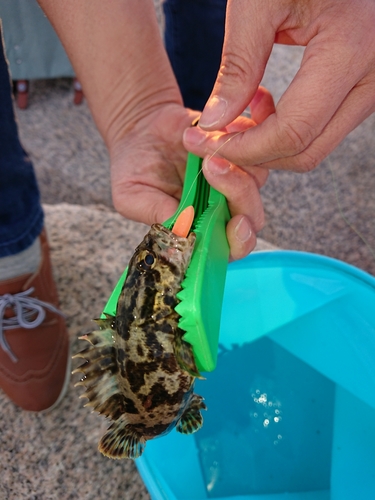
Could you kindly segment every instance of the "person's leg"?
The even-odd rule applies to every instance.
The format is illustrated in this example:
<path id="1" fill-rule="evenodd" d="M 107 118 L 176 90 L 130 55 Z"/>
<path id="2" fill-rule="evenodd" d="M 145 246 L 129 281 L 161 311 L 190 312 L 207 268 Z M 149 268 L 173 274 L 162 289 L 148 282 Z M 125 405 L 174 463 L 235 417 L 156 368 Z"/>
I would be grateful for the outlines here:
<path id="1" fill-rule="evenodd" d="M 185 106 L 198 110 L 202 110 L 210 94 L 218 72 L 220 64 L 224 34 L 226 0 L 166 0 L 164 4 L 165 22 L 165 46 L 183 97 Z"/>
<path id="2" fill-rule="evenodd" d="M 6 60 L 2 44 L 0 48 L 0 258 L 16 254 L 28 248 L 36 239 L 43 229 L 43 215 L 37 183 L 31 162 L 27 154 L 23 149 L 19 140 L 17 126 L 15 121 L 13 105 L 11 94 L 11 84 Z"/>
<path id="3" fill-rule="evenodd" d="M 51 408 L 60 400 L 67 384 L 69 343 L 65 322 L 58 308 L 58 299 L 55 284 L 53 280 L 47 240 L 43 225 L 43 212 L 40 203 L 39 191 L 31 162 L 21 145 L 15 120 L 8 68 L 3 49 L 0 30 L 0 387 L 18 406 L 31 411 L 41 411 Z"/>

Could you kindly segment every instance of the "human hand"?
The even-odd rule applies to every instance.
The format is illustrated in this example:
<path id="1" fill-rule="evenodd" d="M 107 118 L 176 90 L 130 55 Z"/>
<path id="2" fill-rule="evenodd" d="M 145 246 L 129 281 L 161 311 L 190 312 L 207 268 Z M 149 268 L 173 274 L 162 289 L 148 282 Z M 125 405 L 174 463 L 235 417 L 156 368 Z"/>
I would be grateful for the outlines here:
<path id="1" fill-rule="evenodd" d="M 107 146 L 111 161 L 112 192 L 115 208 L 126 217 L 149 224 L 166 220 L 176 211 L 181 194 L 187 153 L 182 143 L 183 132 L 198 114 L 183 107 L 180 93 L 161 39 L 152 0 L 143 1 L 125 0 L 109 4 L 100 0 L 74 1 L 39 0 L 63 43 L 82 86 L 96 124 Z M 263 225 L 263 211 L 258 189 L 265 181 L 268 172 L 258 169 L 246 172 L 232 166 L 220 176 L 205 169 L 205 174 L 209 182 L 227 196 L 232 217 L 227 229 L 232 258 L 242 258 L 255 246 L 256 239 L 255 234 Z M 244 123 L 240 120 L 231 126 L 236 130 L 254 125 L 254 121 Z M 267 116 L 258 113 L 259 119 Z"/>
<path id="2" fill-rule="evenodd" d="M 110 147 L 112 191 L 114 205 L 117 211 L 128 218 L 148 224 L 164 221 L 175 213 L 181 196 L 187 153 L 182 144 L 182 133 L 199 114 L 187 109 L 175 102 L 159 106 L 143 117 Z M 263 209 L 259 189 L 264 183 L 268 175 L 268 170 L 257 168 L 251 169 L 247 172 L 234 165 L 230 165 L 216 158 L 204 163 L 203 171 L 209 183 L 226 196 L 232 217 L 227 226 L 227 235 L 231 250 L 231 259 L 238 259 L 244 257 L 256 246 L 256 233 L 262 228 L 264 221 Z M 235 132 L 256 124 L 253 120 L 241 118 L 227 127 L 229 131 Z M 262 107 L 262 113 L 255 114 L 260 121 L 269 113 L 274 111 L 272 97 L 267 93 L 265 100 L 269 105 L 268 110 Z"/>
<path id="3" fill-rule="evenodd" d="M 139 119 L 135 121 L 134 126 L 115 142 L 109 146 L 111 169 L 112 197 L 115 208 L 121 214 L 130 219 L 151 225 L 156 222 L 161 223 L 173 215 L 178 206 L 182 190 L 187 153 L 182 144 L 182 134 L 184 129 L 189 126 L 199 113 L 186 109 L 181 105 L 172 103 L 164 106 L 162 104 Z"/>
<path id="4" fill-rule="evenodd" d="M 229 161 L 242 166 L 257 166 L 306 172 L 317 166 L 344 138 L 354 128 L 375 111 L 375 2 L 371 0 L 285 0 L 278 2 L 271 0 L 228 0 L 226 32 L 221 67 L 211 97 L 202 114 L 199 129 L 187 130 L 184 137 L 184 143 L 187 149 L 201 156 L 212 154 L 221 144 L 220 155 Z M 277 105 L 276 112 L 268 116 L 261 124 L 246 131 L 227 142 L 229 135 L 220 131 L 240 114 L 252 99 L 255 107 L 261 103 L 255 93 L 262 77 L 274 42 L 306 46 L 300 69 Z"/>

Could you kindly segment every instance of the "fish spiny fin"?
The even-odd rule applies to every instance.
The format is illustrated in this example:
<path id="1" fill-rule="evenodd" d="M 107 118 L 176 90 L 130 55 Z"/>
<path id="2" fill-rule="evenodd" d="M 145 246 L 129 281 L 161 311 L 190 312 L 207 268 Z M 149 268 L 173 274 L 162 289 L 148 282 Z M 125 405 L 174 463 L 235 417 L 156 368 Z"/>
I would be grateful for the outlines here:
<path id="1" fill-rule="evenodd" d="M 113 337 L 115 334 L 115 317 L 106 314 L 106 318 L 102 319 L 96 319 L 94 320 L 98 325 L 100 329 L 84 335 L 78 338 L 81 340 L 86 340 L 92 345 L 100 347 L 100 346 L 109 345 L 113 344 Z M 72 357 L 80 357 L 78 353 L 77 355 Z"/>
<path id="2" fill-rule="evenodd" d="M 116 350 L 114 344 L 114 339 L 116 332 L 111 328 L 114 324 L 114 317 L 107 317 L 103 320 L 99 320 L 101 329 L 88 334 L 80 338 L 87 341 L 92 345 L 72 357 L 74 358 L 81 358 L 85 362 L 73 371 L 73 374 L 80 373 L 83 375 L 80 381 L 74 385 L 85 387 L 86 391 L 79 397 L 88 399 L 89 401 L 85 406 L 91 407 L 98 412 L 109 417 L 116 413 L 117 417 L 117 410 L 113 404 L 114 400 L 119 400 L 119 389 L 116 375 L 118 368 L 116 361 Z"/>
<path id="3" fill-rule="evenodd" d="M 186 371 L 191 375 L 198 378 L 203 379 L 202 375 L 198 371 L 195 361 L 193 351 L 191 344 L 182 339 L 183 332 L 181 330 L 180 335 L 177 331 L 175 346 L 175 355 L 178 363 L 182 369 Z"/>
<path id="4" fill-rule="evenodd" d="M 143 436 L 136 432 L 131 424 L 127 424 L 124 419 L 119 419 L 112 424 L 99 442 L 98 448 L 101 453 L 106 456 L 113 459 L 121 459 L 125 458 L 134 459 L 138 458 L 143 452 L 145 445 L 145 440 Z"/>
<path id="5" fill-rule="evenodd" d="M 194 393 L 193 397 L 188 406 L 182 415 L 176 427 L 177 431 L 183 434 L 189 434 L 193 433 L 197 431 L 202 427 L 203 423 L 203 418 L 200 410 L 206 410 L 207 408 L 204 402 L 202 397 L 195 394 Z"/>
<path id="6" fill-rule="evenodd" d="M 103 318 L 98 318 L 93 320 L 99 325 L 100 329 L 100 330 L 115 329 L 116 318 L 115 317 L 105 313 L 105 317 Z"/>

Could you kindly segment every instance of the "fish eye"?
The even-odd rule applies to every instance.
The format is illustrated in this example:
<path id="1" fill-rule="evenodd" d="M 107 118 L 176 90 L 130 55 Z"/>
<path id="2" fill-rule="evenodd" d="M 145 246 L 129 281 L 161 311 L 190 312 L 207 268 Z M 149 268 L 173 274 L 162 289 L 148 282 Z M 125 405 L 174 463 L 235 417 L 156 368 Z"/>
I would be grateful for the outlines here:
<path id="1" fill-rule="evenodd" d="M 150 267 L 154 264 L 155 260 L 154 256 L 150 253 L 149 253 L 145 256 L 144 260 L 145 264 Z"/>
<path id="2" fill-rule="evenodd" d="M 141 271 L 147 271 L 151 270 L 154 266 L 156 260 L 155 256 L 152 252 L 148 251 L 145 251 L 140 255 L 140 259 L 137 265 L 138 269 Z"/>

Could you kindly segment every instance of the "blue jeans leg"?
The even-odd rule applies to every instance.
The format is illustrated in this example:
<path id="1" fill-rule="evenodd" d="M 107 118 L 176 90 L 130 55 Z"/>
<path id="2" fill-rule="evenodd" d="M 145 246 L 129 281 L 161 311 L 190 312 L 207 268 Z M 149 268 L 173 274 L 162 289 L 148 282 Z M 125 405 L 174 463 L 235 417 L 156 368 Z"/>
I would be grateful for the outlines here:
<path id="1" fill-rule="evenodd" d="M 218 72 L 220 65 L 224 32 L 226 4 L 227 0 L 166 0 L 164 4 L 165 22 L 165 44 L 168 55 L 182 94 L 185 106 L 198 110 L 202 110 L 210 94 Z"/>
<path id="2" fill-rule="evenodd" d="M 0 24 L 0 257 L 12 255 L 24 250 L 33 243 L 43 228 L 43 213 L 40 201 L 40 196 L 34 171 L 32 164 L 27 154 L 22 147 L 19 139 L 17 126 L 14 113 L 10 79 L 7 62 L 5 58 Z"/>

